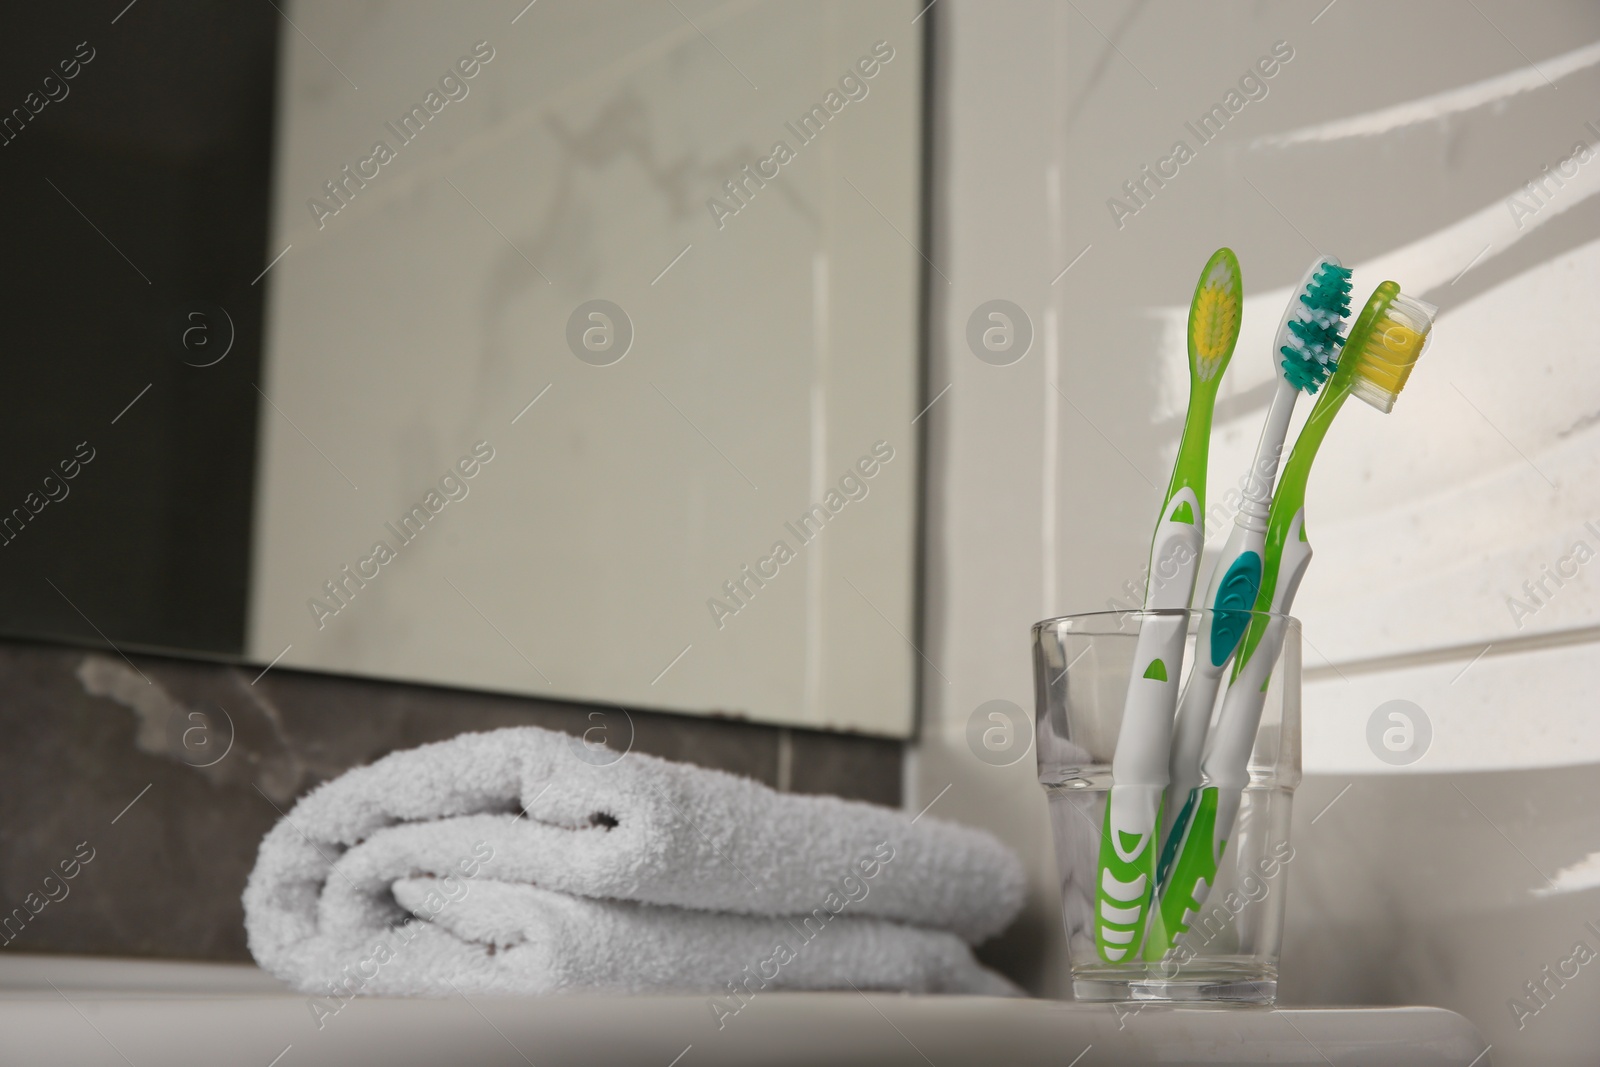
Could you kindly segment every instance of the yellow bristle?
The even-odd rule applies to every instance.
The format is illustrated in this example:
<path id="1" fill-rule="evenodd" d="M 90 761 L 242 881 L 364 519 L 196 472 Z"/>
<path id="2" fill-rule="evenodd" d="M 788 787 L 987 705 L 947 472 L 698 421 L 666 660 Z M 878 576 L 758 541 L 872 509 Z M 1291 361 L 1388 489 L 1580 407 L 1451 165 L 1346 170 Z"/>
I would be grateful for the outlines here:
<path id="1" fill-rule="evenodd" d="M 1401 294 L 1397 296 L 1374 324 L 1359 352 L 1345 353 L 1345 358 L 1355 357 L 1352 389 L 1355 394 L 1381 411 L 1388 412 L 1404 386 L 1427 341 L 1437 308 Z"/>
<path id="2" fill-rule="evenodd" d="M 1197 296 L 1193 309 L 1191 329 L 1198 365 L 1197 369 L 1202 379 L 1209 379 L 1220 361 L 1230 353 L 1238 331 L 1240 304 L 1238 295 L 1223 281 L 1209 279 Z"/>

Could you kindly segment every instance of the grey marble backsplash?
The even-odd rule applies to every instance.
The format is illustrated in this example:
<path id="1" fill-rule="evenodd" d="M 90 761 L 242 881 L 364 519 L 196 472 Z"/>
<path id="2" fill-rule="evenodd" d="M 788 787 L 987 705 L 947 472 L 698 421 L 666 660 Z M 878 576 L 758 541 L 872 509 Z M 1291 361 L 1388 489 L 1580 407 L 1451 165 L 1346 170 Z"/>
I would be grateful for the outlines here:
<path id="1" fill-rule="evenodd" d="M 422 686 L 141 655 L 9 641 L 0 643 L 0 828 L 0 947 L 22 951 L 230 960 L 247 960 L 240 896 L 261 836 L 303 794 L 320 783 L 391 752 L 467 732 L 534 724 L 621 746 L 631 737 L 634 751 L 738 773 L 793 792 L 828 793 L 890 805 L 901 803 L 901 743 L 893 741 Z"/>

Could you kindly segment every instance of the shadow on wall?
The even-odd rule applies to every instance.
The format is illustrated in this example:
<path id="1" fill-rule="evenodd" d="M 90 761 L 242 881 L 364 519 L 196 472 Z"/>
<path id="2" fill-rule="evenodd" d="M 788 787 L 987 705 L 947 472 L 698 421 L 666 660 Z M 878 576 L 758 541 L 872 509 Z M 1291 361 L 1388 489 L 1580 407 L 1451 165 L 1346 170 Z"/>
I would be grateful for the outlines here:
<path id="1" fill-rule="evenodd" d="M 1470 1019 L 1493 1046 L 1495 1064 L 1592 1065 L 1600 1041 L 1600 861 L 1600 767 L 1586 766 L 1502 772 L 1325 777 L 1308 775 L 1296 798 L 1293 838 L 1298 852 L 1289 897 L 1280 993 L 1284 1004 L 1433 1004 L 1455 1010 Z"/>

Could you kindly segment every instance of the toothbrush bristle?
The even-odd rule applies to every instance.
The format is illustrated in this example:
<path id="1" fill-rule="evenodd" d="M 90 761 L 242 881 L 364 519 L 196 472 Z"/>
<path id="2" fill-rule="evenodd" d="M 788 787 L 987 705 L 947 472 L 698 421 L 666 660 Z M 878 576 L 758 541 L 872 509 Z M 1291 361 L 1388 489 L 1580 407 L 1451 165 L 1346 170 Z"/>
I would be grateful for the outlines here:
<path id="1" fill-rule="evenodd" d="M 1355 359 L 1351 389 L 1354 394 L 1385 413 L 1389 412 L 1426 345 L 1437 313 L 1435 306 L 1400 293 L 1379 314 L 1358 351 L 1348 352 L 1345 357 Z"/>
<path id="2" fill-rule="evenodd" d="M 1299 391 L 1314 394 L 1335 368 L 1338 358 L 1337 348 L 1344 342 L 1341 332 L 1350 308 L 1351 270 L 1325 258 L 1314 271 L 1295 299 L 1280 338 L 1281 365 L 1285 379 Z"/>
<path id="3" fill-rule="evenodd" d="M 1242 287 L 1237 260 L 1230 250 L 1223 249 L 1214 254 L 1203 275 L 1191 305 L 1189 321 L 1189 342 L 1192 370 L 1199 380 L 1206 381 L 1220 373 L 1231 355 L 1239 332 L 1242 316 Z"/>

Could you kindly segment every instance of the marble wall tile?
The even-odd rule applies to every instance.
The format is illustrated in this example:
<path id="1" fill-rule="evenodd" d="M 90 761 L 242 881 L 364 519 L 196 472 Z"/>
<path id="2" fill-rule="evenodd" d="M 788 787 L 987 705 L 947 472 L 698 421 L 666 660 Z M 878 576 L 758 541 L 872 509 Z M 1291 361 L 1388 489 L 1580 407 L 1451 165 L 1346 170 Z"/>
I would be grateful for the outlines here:
<path id="1" fill-rule="evenodd" d="M 791 730 L 788 789 L 797 793 L 830 793 L 849 796 L 883 805 L 897 807 L 901 805 L 900 743 L 892 740 Z"/>
<path id="2" fill-rule="evenodd" d="M 631 736 L 633 750 L 737 773 L 777 786 L 783 734 L 789 733 L 793 791 L 831 793 L 893 805 L 899 801 L 901 745 L 893 741 L 792 731 L 746 723 L 550 702 L 518 697 L 273 669 L 258 677 L 255 668 L 48 645 L 0 642 L 0 737 L 0 922 L 9 917 L 0 944 L 20 951 L 247 960 L 240 897 L 261 837 L 298 797 L 325 780 L 394 751 L 472 731 L 533 724 L 620 745 Z"/>

